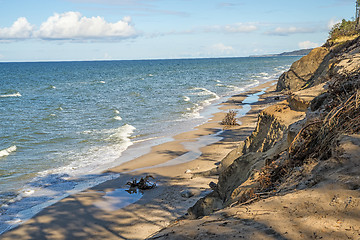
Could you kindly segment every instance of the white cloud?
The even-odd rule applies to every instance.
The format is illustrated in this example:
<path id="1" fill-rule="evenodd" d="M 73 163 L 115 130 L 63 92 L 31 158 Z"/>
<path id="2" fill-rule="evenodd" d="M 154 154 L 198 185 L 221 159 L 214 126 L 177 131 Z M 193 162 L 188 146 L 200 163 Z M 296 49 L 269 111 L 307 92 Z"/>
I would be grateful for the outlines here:
<path id="1" fill-rule="evenodd" d="M 22 17 L 16 20 L 11 27 L 5 28 L 0 28 L 0 38 L 1 40 L 20 39 L 26 39 L 31 37 L 34 29 L 34 26 L 33 26 L 28 22 L 26 18 Z"/>
<path id="2" fill-rule="evenodd" d="M 285 36 L 293 34 L 304 33 L 312 33 L 316 32 L 316 30 L 311 28 L 303 28 L 295 27 L 291 26 L 293 27 L 282 28 L 284 27 L 278 27 L 274 30 L 267 32 L 266 33 L 266 34 L 271 35 Z"/>
<path id="3" fill-rule="evenodd" d="M 335 24 L 342 22 L 339 20 L 337 20 L 333 18 L 330 20 L 329 19 L 328 25 L 328 29 L 331 30 Z"/>
<path id="4" fill-rule="evenodd" d="M 234 23 L 236 24 L 222 25 L 203 26 L 190 29 L 182 30 L 175 30 L 167 32 L 160 32 L 147 35 L 150 37 L 156 37 L 170 35 L 194 34 L 205 33 L 226 33 L 230 34 L 237 33 L 249 33 L 258 30 L 258 27 L 253 23 Z"/>
<path id="5" fill-rule="evenodd" d="M 303 42 L 299 42 L 298 45 L 301 49 L 315 48 L 320 46 L 320 44 L 309 41 L 305 41 Z"/>
<path id="6" fill-rule="evenodd" d="M 251 32 L 256 31 L 258 29 L 255 25 L 250 23 L 248 24 L 241 23 L 237 23 L 232 25 L 227 25 L 223 28 L 225 32 L 234 33 Z"/>
<path id="7" fill-rule="evenodd" d="M 107 60 L 112 60 L 113 58 L 110 54 L 106 52 L 106 54 L 105 52 L 102 59 Z"/>
<path id="8" fill-rule="evenodd" d="M 110 23 L 100 16 L 90 18 L 83 16 L 78 12 L 66 12 L 61 14 L 56 13 L 41 24 L 38 30 L 23 17 L 17 19 L 11 27 L 0 28 L 0 42 L 10 42 L 14 40 L 36 39 L 37 38 L 49 40 L 95 40 L 93 39 L 111 40 L 115 39 L 117 40 L 131 37 L 135 37 L 137 33 L 134 27 L 132 26 L 130 17 L 125 17 L 121 20 L 114 23 Z"/>
<path id="9" fill-rule="evenodd" d="M 103 18 L 99 16 L 90 18 L 82 16 L 80 12 L 65 12 L 67 13 L 59 14 L 55 13 L 54 15 L 48 18 L 46 22 L 42 23 L 39 30 L 36 32 L 35 36 L 39 38 L 46 39 L 78 39 L 82 40 L 91 39 L 116 38 L 115 39 L 132 37 L 136 35 L 136 31 L 131 24 L 131 17 L 126 17 L 119 21 L 115 23 L 110 23 L 106 22 Z"/>
<path id="10" fill-rule="evenodd" d="M 78 3 L 92 3 L 96 4 L 113 5 L 120 5 L 124 6 L 128 5 L 132 6 L 136 5 L 145 6 L 152 6 L 149 4 L 153 1 L 145 0 L 69 0 L 67 1 Z"/>
<path id="11" fill-rule="evenodd" d="M 222 43 L 218 43 L 216 44 L 215 44 L 211 46 L 211 50 L 217 53 L 225 54 L 229 54 L 233 52 L 234 50 L 235 49 L 231 46 L 227 46 Z"/>
<path id="12" fill-rule="evenodd" d="M 205 32 L 216 32 L 218 31 L 228 33 L 247 33 L 256 31 L 259 28 L 253 23 L 233 23 L 235 24 L 221 25 L 217 25 L 209 27 L 204 27 Z"/>

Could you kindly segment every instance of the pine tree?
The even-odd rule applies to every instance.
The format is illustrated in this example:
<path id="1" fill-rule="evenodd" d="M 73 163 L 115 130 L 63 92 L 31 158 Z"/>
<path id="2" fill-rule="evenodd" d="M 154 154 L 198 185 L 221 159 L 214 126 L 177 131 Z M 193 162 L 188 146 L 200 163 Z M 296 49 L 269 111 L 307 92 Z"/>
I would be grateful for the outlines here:
<path id="1" fill-rule="evenodd" d="M 356 0 L 356 20 L 355 18 L 356 24 L 356 29 L 359 30 L 360 30 L 360 0 Z"/>

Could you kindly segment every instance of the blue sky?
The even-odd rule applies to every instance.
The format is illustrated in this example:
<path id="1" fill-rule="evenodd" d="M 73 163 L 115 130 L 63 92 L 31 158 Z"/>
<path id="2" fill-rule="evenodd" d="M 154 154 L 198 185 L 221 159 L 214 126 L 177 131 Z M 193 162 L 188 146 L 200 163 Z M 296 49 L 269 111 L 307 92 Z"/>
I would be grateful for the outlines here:
<path id="1" fill-rule="evenodd" d="M 305 0 L 299 1 L 277 0 L 273 1 L 265 0 L 162 0 L 0 0 L 0 61 L 14 61 L 103 60 L 152 59 L 220 57 L 239 57 L 257 54 L 277 53 L 322 45 L 328 37 L 329 27 L 344 18 L 351 19 L 355 13 L 355 0 Z"/>

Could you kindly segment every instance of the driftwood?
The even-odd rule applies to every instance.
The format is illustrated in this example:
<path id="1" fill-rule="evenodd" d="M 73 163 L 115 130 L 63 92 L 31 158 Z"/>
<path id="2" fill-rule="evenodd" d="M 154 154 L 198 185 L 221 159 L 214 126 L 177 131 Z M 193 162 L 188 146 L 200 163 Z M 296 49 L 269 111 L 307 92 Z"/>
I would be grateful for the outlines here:
<path id="1" fill-rule="evenodd" d="M 138 182 L 137 179 L 133 179 L 132 181 L 129 181 L 125 184 L 129 186 L 129 190 L 125 190 L 131 194 L 134 193 L 137 193 L 137 190 L 145 190 L 152 189 L 156 187 L 156 183 L 154 182 L 152 182 L 148 179 L 154 179 L 154 177 L 150 175 L 148 175 L 143 178 L 142 176 Z"/>

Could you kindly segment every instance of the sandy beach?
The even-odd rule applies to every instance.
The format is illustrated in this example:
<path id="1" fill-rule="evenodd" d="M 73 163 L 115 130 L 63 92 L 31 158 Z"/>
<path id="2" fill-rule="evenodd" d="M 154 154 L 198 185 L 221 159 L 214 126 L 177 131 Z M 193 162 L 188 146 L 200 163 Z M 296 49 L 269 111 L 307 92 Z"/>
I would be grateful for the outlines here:
<path id="1" fill-rule="evenodd" d="M 44 209 L 34 217 L 21 225 L 2 235 L 0 239 L 143 239 L 158 231 L 185 214 L 188 208 L 194 205 L 198 199 L 211 191 L 209 185 L 211 181 L 217 182 L 216 177 L 196 174 L 215 168 L 224 157 L 237 147 L 239 141 L 245 140 L 255 128 L 258 112 L 274 102 L 274 80 L 250 89 L 246 92 L 230 97 L 226 102 L 221 104 L 218 111 L 204 124 L 197 127 L 191 131 L 182 133 L 173 137 L 173 140 L 153 147 L 149 153 L 109 170 L 121 174 L 119 178 L 109 181 L 87 190 L 68 197 Z M 125 192 L 127 180 L 138 179 L 148 175 L 152 175 L 158 187 L 145 191 L 142 197 L 138 194 L 131 195 Z M 230 108 L 240 112 L 240 115 L 246 111 L 246 115 L 240 118 L 241 125 L 225 129 L 219 124 Z M 194 195 L 184 197 L 184 194 Z M 244 101 L 247 97 L 249 102 Z M 248 107 L 249 111 L 243 109 Z"/>

